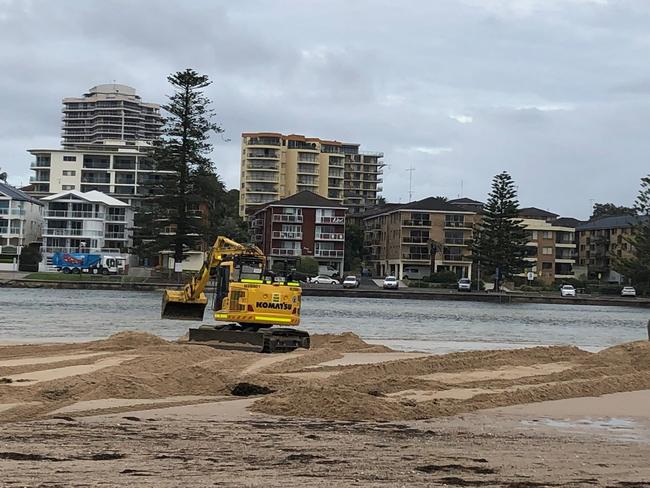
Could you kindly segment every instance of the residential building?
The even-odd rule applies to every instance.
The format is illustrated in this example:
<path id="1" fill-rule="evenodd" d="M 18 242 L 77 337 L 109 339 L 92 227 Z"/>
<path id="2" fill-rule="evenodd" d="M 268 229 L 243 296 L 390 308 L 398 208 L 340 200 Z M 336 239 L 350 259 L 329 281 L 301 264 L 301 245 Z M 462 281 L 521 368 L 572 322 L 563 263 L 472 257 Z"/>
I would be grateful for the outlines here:
<path id="1" fill-rule="evenodd" d="M 34 175 L 30 177 L 30 194 L 38 198 L 71 190 L 86 192 L 94 190 L 110 195 L 136 207 L 138 200 L 148 194 L 147 184 L 157 182 L 161 177 L 161 172 L 156 171 L 148 154 L 152 141 L 159 136 L 162 124 L 159 105 L 142 102 L 133 88 L 124 85 L 108 84 L 94 87 L 81 98 L 64 98 L 63 111 L 62 149 L 32 149 L 28 151 L 36 158 L 31 164 Z"/>
<path id="2" fill-rule="evenodd" d="M 576 229 L 578 236 L 578 262 L 585 277 L 589 279 L 595 279 L 613 283 L 622 283 L 625 279 L 612 268 L 613 260 L 617 258 L 630 258 L 634 253 L 634 248 L 627 241 L 631 236 L 635 227 L 639 222 L 639 216 L 621 215 L 601 218 L 579 224 Z"/>
<path id="3" fill-rule="evenodd" d="M 372 273 L 378 276 L 394 275 L 399 278 L 419 276 L 430 275 L 432 256 L 434 261 L 434 272 L 453 271 L 460 277 L 471 277 L 472 267 L 469 247 L 474 225 L 480 217 L 477 213 L 447 202 L 440 198 L 430 197 L 425 199 L 404 204 L 389 204 L 367 215 L 363 221 L 367 260 Z M 435 243 L 435 256 L 431 255 L 432 243 Z"/>
<path id="4" fill-rule="evenodd" d="M 250 224 L 254 242 L 259 246 L 269 258 L 269 267 L 276 261 L 294 261 L 301 256 L 310 256 L 316 259 L 320 266 L 330 266 L 338 270 L 339 275 L 343 275 L 346 209 L 340 202 L 323 197 L 313 192 L 305 190 L 292 196 L 268 203 L 251 215 Z"/>
<path id="5" fill-rule="evenodd" d="M 484 203 L 479 201 L 464 197 L 460 198 L 448 200 L 448 203 L 459 206 L 477 213 L 481 213 L 484 207 Z"/>
<path id="6" fill-rule="evenodd" d="M 552 221 L 549 216 L 550 212 L 536 213 L 526 209 L 526 215 L 534 214 L 541 218 L 523 218 L 522 222 L 528 235 L 527 250 L 527 260 L 531 263 L 531 267 L 519 276 L 527 276 L 528 271 L 532 271 L 536 279 L 546 284 L 552 283 L 558 280 L 575 278 L 574 268 L 577 256 L 577 248 L 575 234 L 575 219 L 565 218 L 558 219 L 556 213 Z"/>
<path id="7" fill-rule="evenodd" d="M 547 222 L 552 222 L 558 219 L 559 215 L 546 210 L 541 209 L 534 207 L 527 207 L 519 209 L 519 216 L 523 219 L 541 220 Z"/>
<path id="8" fill-rule="evenodd" d="M 353 214 L 359 213 L 376 204 L 378 194 L 382 189 L 383 153 L 360 152 L 358 144 L 353 144 L 307 137 L 295 134 L 287 135 L 270 132 L 242 133 L 240 205 L 240 215 L 246 218 L 263 205 L 303 191 L 310 191 L 328 199 L 341 203 Z"/>
<path id="9" fill-rule="evenodd" d="M 7 258 L 20 255 L 22 247 L 40 241 L 43 217 L 42 216 L 42 203 L 29 195 L 5 183 L 0 182 L 0 256 Z"/>
<path id="10" fill-rule="evenodd" d="M 91 88 L 88 93 L 79 98 L 63 98 L 63 115 L 62 146 L 66 149 L 72 149 L 87 145 L 102 144 L 106 141 L 111 140 L 134 144 L 139 141 L 146 141 L 151 142 L 158 137 L 163 123 L 158 104 L 142 102 L 135 89 L 126 85 L 116 84 L 103 84 Z"/>
<path id="11" fill-rule="evenodd" d="M 132 245 L 133 211 L 128 204 L 98 191 L 81 192 L 76 190 L 71 190 L 48 196 L 42 199 L 45 204 L 45 226 L 43 230 L 43 244 L 41 249 L 47 259 L 53 252 L 104 252 L 125 253 Z"/>

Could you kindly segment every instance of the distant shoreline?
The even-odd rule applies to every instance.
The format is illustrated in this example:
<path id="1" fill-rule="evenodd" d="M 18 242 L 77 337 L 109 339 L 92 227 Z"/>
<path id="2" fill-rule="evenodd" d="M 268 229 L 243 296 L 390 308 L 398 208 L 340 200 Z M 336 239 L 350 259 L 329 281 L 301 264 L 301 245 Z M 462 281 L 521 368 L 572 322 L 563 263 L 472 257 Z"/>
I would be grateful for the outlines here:
<path id="1" fill-rule="evenodd" d="M 641 308 L 650 308 L 650 299 L 644 298 L 638 298 L 634 299 L 602 296 L 590 296 L 566 297 L 543 295 L 527 293 L 489 293 L 483 292 L 459 293 L 444 291 L 415 289 L 381 290 L 329 288 L 303 287 L 303 296 L 359 298 L 404 299 L 427 300 L 470 301 L 497 303 L 538 303 L 584 305 L 611 306 L 619 306 Z M 0 281 L 0 287 L 13 288 L 37 288 L 103 290 L 158 291 L 168 288 L 181 288 L 184 284 L 153 282 L 89 281 L 62 281 L 18 279 Z"/>

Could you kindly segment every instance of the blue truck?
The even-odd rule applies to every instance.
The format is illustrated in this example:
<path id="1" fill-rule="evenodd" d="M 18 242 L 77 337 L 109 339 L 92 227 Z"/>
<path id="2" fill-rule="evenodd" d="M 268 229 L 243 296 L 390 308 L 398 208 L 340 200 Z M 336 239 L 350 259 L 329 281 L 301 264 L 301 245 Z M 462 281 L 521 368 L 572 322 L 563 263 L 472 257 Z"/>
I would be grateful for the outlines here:
<path id="1" fill-rule="evenodd" d="M 105 275 L 123 273 L 126 271 L 125 260 L 123 256 L 80 253 L 74 253 L 58 252 L 52 255 L 52 264 L 57 270 L 67 274 L 71 273 L 78 274 L 85 272 L 95 274 L 101 274 Z"/>

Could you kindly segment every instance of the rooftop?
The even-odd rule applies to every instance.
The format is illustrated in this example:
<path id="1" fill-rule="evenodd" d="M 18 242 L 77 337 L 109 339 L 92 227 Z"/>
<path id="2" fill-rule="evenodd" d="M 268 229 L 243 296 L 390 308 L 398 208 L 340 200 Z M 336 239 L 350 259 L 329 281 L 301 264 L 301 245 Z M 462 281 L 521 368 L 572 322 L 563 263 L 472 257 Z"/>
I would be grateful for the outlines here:
<path id="1" fill-rule="evenodd" d="M 52 201 L 71 195 L 86 201 L 96 203 L 102 203 L 109 206 L 118 207 L 130 207 L 127 203 L 123 202 L 101 192 L 94 190 L 87 192 L 83 192 L 76 190 L 70 190 L 45 197 L 41 200 L 46 201 Z"/>
<path id="2" fill-rule="evenodd" d="M 310 191 L 302 191 L 300 192 L 285 198 L 276 201 L 270 202 L 261 207 L 256 213 L 268 207 L 284 206 L 297 207 L 335 208 L 339 208 L 344 209 L 345 207 L 337 201 L 328 199 Z"/>
<path id="3" fill-rule="evenodd" d="M 30 196 L 21 190 L 0 181 L 0 193 L 12 199 L 18 201 L 25 201 L 36 204 L 42 205 L 42 202 Z"/>
<path id="4" fill-rule="evenodd" d="M 639 224 L 642 218 L 637 216 L 625 215 L 620 215 L 618 216 L 614 216 L 604 217 L 583 223 L 575 229 L 579 231 L 608 229 L 619 228 L 629 228 Z"/>
<path id="5" fill-rule="evenodd" d="M 554 219 L 560 216 L 559 215 L 539 208 L 533 207 L 528 207 L 519 209 L 519 215 L 521 216 L 539 218 L 552 218 Z"/>

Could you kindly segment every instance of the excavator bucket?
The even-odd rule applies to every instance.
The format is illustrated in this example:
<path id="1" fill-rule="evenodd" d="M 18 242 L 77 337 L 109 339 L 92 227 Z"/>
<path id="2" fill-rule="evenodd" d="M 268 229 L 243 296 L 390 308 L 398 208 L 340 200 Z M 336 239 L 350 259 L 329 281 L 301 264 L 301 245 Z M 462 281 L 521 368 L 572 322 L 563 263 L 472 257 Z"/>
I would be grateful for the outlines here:
<path id="1" fill-rule="evenodd" d="M 171 290 L 165 290 L 163 294 L 161 317 L 165 319 L 186 320 L 195 320 L 199 321 L 203 320 L 205 310 L 207 303 L 207 298 L 202 292 L 198 299 L 192 300 L 187 299 L 183 291 Z"/>

